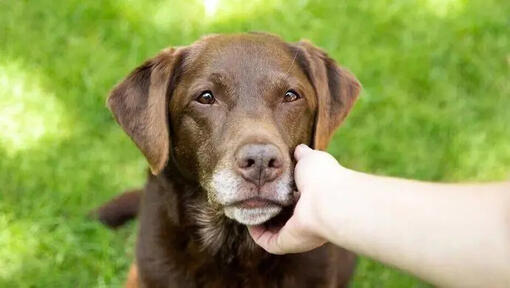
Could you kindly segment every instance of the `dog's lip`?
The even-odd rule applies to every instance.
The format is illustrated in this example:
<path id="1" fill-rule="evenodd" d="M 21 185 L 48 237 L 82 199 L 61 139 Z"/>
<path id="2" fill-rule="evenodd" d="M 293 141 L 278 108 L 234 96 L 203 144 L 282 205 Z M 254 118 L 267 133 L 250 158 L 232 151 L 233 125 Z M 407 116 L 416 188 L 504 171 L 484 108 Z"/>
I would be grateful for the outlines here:
<path id="1" fill-rule="evenodd" d="M 240 208 L 249 209 L 261 208 L 273 206 L 285 206 L 284 203 L 281 203 L 274 200 L 260 197 L 253 197 L 241 200 L 232 203 L 226 206 L 231 206 Z"/>

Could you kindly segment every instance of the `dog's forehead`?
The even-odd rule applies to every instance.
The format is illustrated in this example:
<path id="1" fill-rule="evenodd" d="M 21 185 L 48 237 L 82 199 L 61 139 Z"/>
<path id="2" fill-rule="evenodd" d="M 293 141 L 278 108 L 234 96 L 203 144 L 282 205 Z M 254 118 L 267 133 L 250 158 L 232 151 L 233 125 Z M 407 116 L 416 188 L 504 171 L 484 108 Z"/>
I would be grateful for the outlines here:
<path id="1" fill-rule="evenodd" d="M 188 61 L 188 67 L 192 69 L 197 68 L 201 70 L 213 70 L 211 72 L 225 70 L 246 74 L 252 72 L 258 72 L 271 70 L 285 72 L 293 62 L 293 56 L 289 45 L 276 36 L 263 34 L 235 34 L 233 35 L 219 35 L 208 37 L 197 42 L 191 46 Z"/>

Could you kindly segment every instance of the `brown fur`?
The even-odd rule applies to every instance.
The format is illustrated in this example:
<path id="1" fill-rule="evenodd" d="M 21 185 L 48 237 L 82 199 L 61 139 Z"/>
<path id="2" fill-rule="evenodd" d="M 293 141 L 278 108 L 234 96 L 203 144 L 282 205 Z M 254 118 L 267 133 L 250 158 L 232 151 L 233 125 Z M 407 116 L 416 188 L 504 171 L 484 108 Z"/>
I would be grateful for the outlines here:
<path id="1" fill-rule="evenodd" d="M 360 87 L 354 76 L 338 66 L 321 50 L 307 42 L 287 43 L 272 35 L 256 33 L 250 34 L 209 36 L 190 46 L 177 49 L 167 49 L 138 68 L 112 91 L 108 103 L 117 120 L 147 158 L 153 175 L 149 175 L 140 206 L 140 227 L 136 250 L 137 265 L 130 272 L 128 288 L 136 281 L 143 287 L 345 287 L 354 268 L 355 255 L 341 248 L 327 245 L 306 253 L 278 256 L 268 254 L 254 244 L 244 225 L 224 216 L 221 203 L 205 188 L 221 158 L 247 141 L 268 141 L 286 153 L 286 159 L 290 159 L 295 146 L 303 142 L 324 150 L 334 130 L 344 119 L 357 97 Z M 214 76 L 223 101 L 231 110 L 219 110 L 213 115 L 208 113 L 225 106 L 204 107 L 191 102 L 188 90 L 202 84 L 204 75 Z M 287 80 L 300 87 L 304 100 L 289 105 L 278 104 L 279 96 L 274 94 Z M 264 225 L 282 225 L 292 212 L 292 207 L 285 206 L 279 215 L 269 221 Z M 273 80 L 284 71 L 289 76 L 283 80 Z M 288 162 L 285 169 L 293 170 L 293 162 Z M 225 72 L 225 66 L 230 74 L 217 74 L 213 71 Z M 263 78 L 266 74 L 277 76 Z"/>
<path id="2" fill-rule="evenodd" d="M 131 219 L 135 218 L 139 211 L 140 199 L 142 191 L 137 189 L 133 190 L 127 191 L 115 198 L 106 203 L 91 213 L 91 216 L 98 219 L 105 225 L 115 229 L 121 226 Z"/>

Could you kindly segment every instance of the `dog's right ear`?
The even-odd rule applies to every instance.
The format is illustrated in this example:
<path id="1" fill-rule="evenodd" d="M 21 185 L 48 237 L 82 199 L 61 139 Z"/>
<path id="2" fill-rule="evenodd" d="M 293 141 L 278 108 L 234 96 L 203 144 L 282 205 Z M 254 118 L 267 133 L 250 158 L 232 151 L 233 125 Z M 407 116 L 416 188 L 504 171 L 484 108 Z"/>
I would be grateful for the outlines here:
<path id="1" fill-rule="evenodd" d="M 147 61 L 137 68 L 125 79 L 113 89 L 107 101 L 108 106 L 112 112 L 116 120 L 138 147 L 147 159 L 153 174 L 157 174 L 165 167 L 169 157 L 170 138 L 169 131 L 168 103 L 170 91 L 175 80 L 178 67 L 183 57 L 183 48 L 176 49 L 170 48 L 162 51 L 155 57 Z"/>

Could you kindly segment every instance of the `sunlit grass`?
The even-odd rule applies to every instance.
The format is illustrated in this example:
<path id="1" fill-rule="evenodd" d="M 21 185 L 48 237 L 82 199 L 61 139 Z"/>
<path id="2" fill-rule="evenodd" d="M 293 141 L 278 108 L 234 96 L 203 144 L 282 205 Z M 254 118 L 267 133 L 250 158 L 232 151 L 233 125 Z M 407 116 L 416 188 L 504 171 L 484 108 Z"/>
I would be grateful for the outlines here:
<path id="1" fill-rule="evenodd" d="M 0 144 L 8 153 L 13 153 L 27 149 L 37 144 L 39 139 L 43 137 L 53 137 L 64 138 L 68 133 L 68 128 L 63 107 L 51 92 L 47 91 L 41 87 L 36 74 L 32 72 L 25 72 L 21 63 L 11 62 L 6 63 L 0 63 Z"/>
<path id="2" fill-rule="evenodd" d="M 437 16 L 444 17 L 449 15 L 451 16 L 461 12 L 464 7 L 468 1 L 464 0 L 424 0 L 426 9 L 427 8 Z"/>
<path id="3" fill-rule="evenodd" d="M 28 225 L 13 220 L 12 215 L 0 214 L 0 279 L 5 279 L 14 274 L 22 271 L 22 266 L 25 258 L 30 258 L 35 257 L 35 249 L 39 243 L 37 235 L 40 232 L 36 225 Z"/>
<path id="4" fill-rule="evenodd" d="M 206 30 L 215 23 L 222 23 L 230 20 L 233 18 L 238 19 L 249 18 L 255 15 L 266 14 L 271 13 L 275 7 L 285 5 L 283 0 L 255 0 L 251 1 L 235 0 L 202 0 L 180 1 L 150 1 L 144 2 L 129 0 L 115 3 L 126 18 L 139 21 L 142 20 L 160 29 L 166 30 L 177 25 L 180 30 L 175 33 L 193 33 L 193 30 L 202 29 Z M 305 4 L 307 1 L 299 1 L 295 4 Z"/>
<path id="5" fill-rule="evenodd" d="M 273 8 L 278 5 L 282 4 L 282 0 L 277 0 L 273 1 L 269 0 L 255 0 L 251 1 L 235 0 L 211 0 L 204 0 L 204 6 L 207 15 L 208 8 L 210 12 L 214 11 L 214 13 L 209 14 L 210 19 L 206 19 L 210 22 L 221 22 L 233 17 L 238 18 L 242 18 L 251 17 L 255 14 L 259 14 L 270 13 Z"/>
<path id="6" fill-rule="evenodd" d="M 203 0 L 203 5 L 205 9 L 205 15 L 208 16 L 214 16 L 218 8 L 218 3 L 219 5 L 220 0 Z"/>

